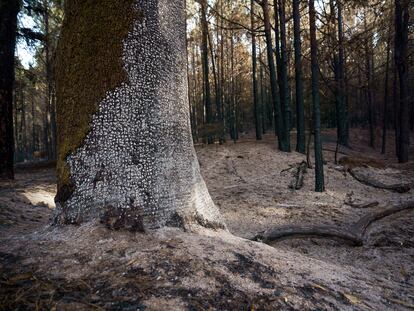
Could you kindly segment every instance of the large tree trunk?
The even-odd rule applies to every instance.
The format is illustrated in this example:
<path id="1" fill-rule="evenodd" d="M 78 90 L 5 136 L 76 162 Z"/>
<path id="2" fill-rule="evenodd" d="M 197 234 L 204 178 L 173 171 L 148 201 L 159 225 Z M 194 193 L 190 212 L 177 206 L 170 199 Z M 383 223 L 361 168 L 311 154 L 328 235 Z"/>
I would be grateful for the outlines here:
<path id="1" fill-rule="evenodd" d="M 13 126 L 13 94 L 14 72 L 14 54 L 16 37 L 17 19 L 20 3 L 18 0 L 0 0 L 0 179 L 14 179 L 13 163 L 14 149 Z"/>
<path id="2" fill-rule="evenodd" d="M 396 35 L 395 40 L 395 62 L 398 74 L 400 91 L 398 100 L 399 102 L 399 111 L 397 112 L 399 116 L 397 125 L 399 129 L 398 132 L 398 159 L 400 163 L 408 162 L 409 158 L 410 133 L 409 122 L 410 111 L 409 110 L 408 83 L 408 37 L 409 15 L 409 0 L 395 0 L 395 31 Z"/>
<path id="3" fill-rule="evenodd" d="M 66 1 L 66 16 L 58 48 L 56 77 L 57 82 L 58 152 L 58 184 L 56 222 L 65 224 L 100 221 L 109 227 L 115 229 L 145 230 L 167 226 L 190 228 L 195 225 L 219 228 L 225 227 L 202 178 L 191 137 L 187 88 L 185 13 L 185 0 L 104 0 L 97 7 L 94 0 L 76 1 Z"/>

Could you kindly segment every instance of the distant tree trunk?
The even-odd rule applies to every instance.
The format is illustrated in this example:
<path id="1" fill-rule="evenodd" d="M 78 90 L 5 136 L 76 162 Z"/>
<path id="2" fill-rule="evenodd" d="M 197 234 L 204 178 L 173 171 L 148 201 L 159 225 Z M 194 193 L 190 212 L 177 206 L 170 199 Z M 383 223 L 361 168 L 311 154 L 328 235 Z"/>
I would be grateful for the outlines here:
<path id="1" fill-rule="evenodd" d="M 230 80 L 231 84 L 230 85 L 230 95 L 229 93 L 230 99 L 230 111 L 229 109 L 230 117 L 230 134 L 231 140 L 232 138 L 235 143 L 237 140 L 237 131 L 238 131 L 237 127 L 236 112 L 235 89 L 234 63 L 234 37 L 233 30 L 231 30 L 230 39 Z"/>
<path id="2" fill-rule="evenodd" d="M 224 106 L 225 97 L 224 82 L 224 75 L 225 71 L 224 64 L 224 43 L 225 41 L 223 27 L 224 29 L 224 23 L 223 19 L 220 19 L 220 69 L 220 87 L 221 115 L 221 123 L 223 131 L 221 138 L 221 141 L 224 142 L 225 140 L 225 120 L 224 115 L 225 117 Z M 223 0 L 220 0 L 220 13 L 223 17 Z"/>
<path id="3" fill-rule="evenodd" d="M 18 111 L 17 102 L 18 104 L 17 96 L 17 92 L 16 88 L 14 88 L 13 101 L 13 106 L 14 106 L 12 110 L 13 110 L 13 134 L 14 142 L 13 151 L 13 157 L 15 157 L 18 150 L 19 141 L 18 134 L 18 121 L 17 114 L 18 116 Z"/>
<path id="4" fill-rule="evenodd" d="M 53 160 L 56 159 L 56 113 L 54 95 L 54 84 L 52 64 L 51 51 L 50 35 L 49 14 L 49 4 L 47 0 L 43 0 L 43 15 L 45 31 L 44 47 L 45 51 L 46 80 L 46 97 L 47 125 L 48 144 L 47 148 L 48 152 L 48 158 Z"/>
<path id="5" fill-rule="evenodd" d="M 373 67 L 371 55 L 372 52 L 370 35 L 368 31 L 366 16 L 364 16 L 364 23 L 366 34 L 365 42 L 364 46 L 365 50 L 365 61 L 366 83 L 366 96 L 368 112 L 369 132 L 369 138 L 370 144 L 369 142 L 370 147 L 375 148 L 375 115 L 373 99 L 373 92 L 372 73 Z"/>
<path id="6" fill-rule="evenodd" d="M 337 8 L 338 44 L 338 60 L 337 67 L 338 79 L 337 83 L 338 89 L 337 118 L 338 136 L 338 143 L 344 146 L 348 146 L 348 125 L 346 104 L 345 81 L 344 65 L 345 60 L 344 53 L 344 45 L 343 26 L 342 5 L 341 0 L 336 0 Z"/>
<path id="7" fill-rule="evenodd" d="M 302 72 L 302 53 L 301 40 L 300 17 L 300 0 L 293 0 L 293 8 L 294 30 L 294 36 L 295 58 L 295 71 L 296 93 L 296 102 L 297 124 L 297 140 L 296 151 L 305 154 L 306 139 L 305 134 L 305 125 L 304 102 Z"/>
<path id="8" fill-rule="evenodd" d="M 280 84 L 280 92 L 281 104 L 284 122 L 285 143 L 286 145 L 287 151 L 291 152 L 290 142 L 291 118 L 290 95 L 290 90 L 288 78 L 288 58 L 287 54 L 286 31 L 285 2 L 285 0 L 278 0 L 278 8 L 280 27 L 280 76 L 279 80 Z"/>
<path id="9" fill-rule="evenodd" d="M 32 90 L 31 97 L 31 109 L 32 127 L 32 155 L 33 157 L 33 152 L 37 150 L 36 141 L 36 136 L 35 119 L 36 118 L 35 111 L 35 103 L 33 93 L 33 91 Z"/>
<path id="10" fill-rule="evenodd" d="M 17 16 L 20 6 L 20 1 L 16 0 L 0 0 L 0 179 L 14 179 L 14 173 L 13 167 L 14 149 L 13 122 L 13 95 L 14 73 L 14 53 L 16 40 Z"/>
<path id="11" fill-rule="evenodd" d="M 221 106 L 220 97 L 219 92 L 220 94 L 218 82 L 218 77 L 216 65 L 215 58 L 212 41 L 211 38 L 209 30 L 208 32 L 208 40 L 210 53 L 212 66 L 213 75 L 214 81 L 215 93 L 216 113 L 216 121 L 219 121 L 221 118 L 220 111 L 221 113 Z"/>
<path id="12" fill-rule="evenodd" d="M 262 125 L 263 129 L 261 133 L 266 134 L 267 128 L 272 126 L 271 121 L 273 118 L 269 115 L 271 115 L 271 110 L 269 110 L 269 104 L 267 100 L 267 96 L 265 88 L 264 75 L 263 70 L 263 66 L 261 58 L 262 53 L 261 52 L 261 43 L 259 39 L 259 49 L 260 71 L 260 95 L 261 113 Z M 270 123 L 269 121 L 270 118 Z"/>
<path id="13" fill-rule="evenodd" d="M 252 33 L 251 31 L 252 41 L 252 81 L 253 97 L 254 115 L 256 135 L 256 140 L 262 140 L 262 132 L 261 115 L 259 105 L 258 95 L 257 76 L 257 53 L 256 48 L 255 15 L 255 0 L 251 0 L 251 25 Z"/>
<path id="14" fill-rule="evenodd" d="M 397 158 L 399 158 L 400 146 L 400 141 L 399 137 L 400 137 L 399 115 L 399 108 L 398 87 L 398 76 L 397 67 L 395 62 L 395 58 L 394 56 L 393 69 L 393 84 L 392 88 L 393 94 L 392 93 L 393 99 L 394 116 L 393 121 L 394 121 L 395 139 L 395 150 Z"/>
<path id="15" fill-rule="evenodd" d="M 272 96 L 272 100 L 274 104 L 274 115 L 275 129 L 278 140 L 279 146 L 279 150 L 287 152 L 289 151 L 288 147 L 286 143 L 286 136 L 284 122 L 280 103 L 279 99 L 279 95 L 277 91 L 277 85 L 276 70 L 273 55 L 272 41 L 271 32 L 271 28 L 269 14 L 269 9 L 268 0 L 263 0 L 261 3 L 263 10 L 263 14 L 265 29 L 266 44 L 268 65 L 269 65 L 270 83 Z"/>
<path id="16" fill-rule="evenodd" d="M 315 162 L 315 191 L 319 192 L 323 192 L 325 190 L 324 181 L 323 154 L 322 156 L 321 128 L 320 113 L 319 82 L 319 70 L 317 46 L 316 31 L 316 21 L 315 13 L 314 0 L 309 0 L 309 21 L 310 29 L 311 51 L 311 60 L 312 82 L 313 117 L 314 131 L 314 140 Z"/>
<path id="17" fill-rule="evenodd" d="M 49 115 L 50 117 L 49 110 L 49 106 L 47 101 L 45 101 L 45 108 L 43 112 L 43 150 L 45 155 L 48 156 L 50 151 L 49 149 L 51 145 L 50 144 L 50 138 Z"/>
<path id="18" fill-rule="evenodd" d="M 395 57 L 395 62 L 398 74 L 399 88 L 399 114 L 398 123 L 399 131 L 398 139 L 399 151 L 397 155 L 399 163 L 406 163 L 409 159 L 410 135 L 410 126 L 409 122 L 410 118 L 410 113 L 408 91 L 408 42 L 409 10 L 409 0 L 395 0 L 395 47 L 394 51 Z"/>
<path id="19" fill-rule="evenodd" d="M 388 115 L 388 102 L 389 98 L 388 94 L 389 80 L 389 64 L 390 60 L 391 42 L 391 27 L 388 33 L 387 46 L 386 66 L 385 71 L 384 92 L 384 97 L 383 116 L 383 120 L 382 124 L 383 128 L 382 135 L 382 142 L 381 153 L 385 155 L 386 147 L 386 139 L 388 123 L 389 118 Z"/>
<path id="20" fill-rule="evenodd" d="M 152 1 L 112 0 L 100 1 L 98 10 L 90 10 L 96 4 L 94 0 L 67 0 L 66 12 L 57 52 L 56 82 L 57 88 L 58 144 L 58 190 L 56 198 L 57 205 L 55 222 L 69 224 L 99 221 L 113 229 L 146 230 L 165 226 L 180 227 L 191 229 L 198 225 L 214 228 L 225 228 L 219 213 L 211 198 L 201 175 L 191 136 L 187 87 L 186 52 L 186 25 L 185 0 L 156 0 Z"/>
<path id="21" fill-rule="evenodd" d="M 206 12 L 207 4 L 206 0 L 202 0 L 200 3 L 201 11 L 200 9 L 201 18 L 202 40 L 201 44 L 202 58 L 203 82 L 203 98 L 205 110 L 205 121 L 207 124 L 211 124 L 213 120 L 212 115 L 211 95 L 209 77 L 208 42 L 208 34 L 207 11 Z M 208 143 L 212 143 L 212 138 L 208 136 Z"/>
<path id="22" fill-rule="evenodd" d="M 22 158 L 20 158 L 24 161 L 27 157 L 27 137 L 26 116 L 26 102 L 24 89 L 23 86 L 20 90 L 21 97 L 20 100 L 21 107 L 20 105 L 21 118 L 20 129 L 22 139 L 21 140 L 21 152 Z"/>

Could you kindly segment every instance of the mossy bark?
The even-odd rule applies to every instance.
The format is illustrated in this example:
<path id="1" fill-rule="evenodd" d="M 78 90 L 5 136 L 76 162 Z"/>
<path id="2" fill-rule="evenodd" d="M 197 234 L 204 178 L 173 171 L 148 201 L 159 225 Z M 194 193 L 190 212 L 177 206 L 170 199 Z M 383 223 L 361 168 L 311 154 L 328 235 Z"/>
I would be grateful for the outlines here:
<path id="1" fill-rule="evenodd" d="M 104 98 L 107 91 L 112 90 L 127 79 L 122 60 L 123 41 L 132 27 L 136 13 L 133 9 L 133 0 L 105 0 L 99 1 L 99 6 L 94 0 L 67 0 L 65 8 L 65 18 L 57 51 L 56 75 L 57 93 L 57 119 L 58 133 L 57 142 L 59 147 L 57 164 L 58 186 L 57 202 L 66 201 L 73 191 L 73 184 L 70 178 L 70 171 L 66 161 L 67 156 L 81 146 L 90 130 L 90 125 L 93 113 L 97 111 L 99 102 Z"/>
<path id="2" fill-rule="evenodd" d="M 91 0 L 83 1 L 73 0 L 67 2 L 66 17 L 58 49 L 57 78 L 58 160 L 58 185 L 56 222 L 76 224 L 89 221 L 99 220 L 114 229 L 142 230 L 168 226 L 190 227 L 194 224 L 203 226 L 225 228 L 219 213 L 210 197 L 200 172 L 192 141 L 189 119 L 186 64 L 185 0 L 102 0 L 98 6 Z"/>

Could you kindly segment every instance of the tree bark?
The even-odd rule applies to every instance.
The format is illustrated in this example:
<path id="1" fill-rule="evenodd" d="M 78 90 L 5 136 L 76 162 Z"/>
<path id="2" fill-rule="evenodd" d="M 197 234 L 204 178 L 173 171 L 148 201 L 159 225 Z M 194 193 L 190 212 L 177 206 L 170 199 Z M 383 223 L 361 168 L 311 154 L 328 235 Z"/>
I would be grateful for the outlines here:
<path id="1" fill-rule="evenodd" d="M 325 190 L 324 179 L 323 156 L 322 153 L 321 130 L 320 109 L 319 86 L 319 70 L 318 57 L 316 33 L 316 21 L 315 13 L 314 0 L 309 0 L 309 21 L 310 27 L 311 49 L 311 60 L 312 82 L 312 90 L 313 112 L 314 134 L 315 169 L 315 192 L 322 192 Z"/>
<path id="2" fill-rule="evenodd" d="M 16 40 L 17 16 L 20 6 L 20 1 L 16 0 L 0 0 L 0 179 L 14 179 L 14 173 L 13 166 L 14 148 L 13 125 L 13 95 L 14 73 L 14 53 Z"/>
<path id="3" fill-rule="evenodd" d="M 225 228 L 219 212 L 212 200 L 201 175 L 191 136 L 187 88 L 186 54 L 186 20 L 184 0 L 105 0 L 97 7 L 92 0 L 78 1 L 70 0 L 66 3 L 66 13 L 58 48 L 56 78 L 57 88 L 58 144 L 58 192 L 55 199 L 57 203 L 55 223 L 74 224 L 99 221 L 113 229 L 145 230 L 168 226 L 190 229 L 200 225 L 213 228 Z"/>

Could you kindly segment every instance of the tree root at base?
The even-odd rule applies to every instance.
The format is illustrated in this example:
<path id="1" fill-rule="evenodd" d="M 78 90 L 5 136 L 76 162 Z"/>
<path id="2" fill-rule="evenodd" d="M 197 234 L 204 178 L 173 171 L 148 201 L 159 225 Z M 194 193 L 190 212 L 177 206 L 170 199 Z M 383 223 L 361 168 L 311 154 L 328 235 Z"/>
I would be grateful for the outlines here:
<path id="1" fill-rule="evenodd" d="M 362 246 L 364 242 L 364 236 L 369 226 L 373 223 L 388 216 L 398 213 L 402 211 L 414 209 L 414 199 L 395 206 L 378 211 L 369 213 L 359 219 L 357 222 L 350 226 L 343 228 L 331 225 L 305 225 L 283 226 L 267 230 L 256 235 L 252 240 L 259 241 L 266 243 L 286 239 L 291 239 L 303 237 L 314 237 L 341 240 L 353 246 Z"/>

